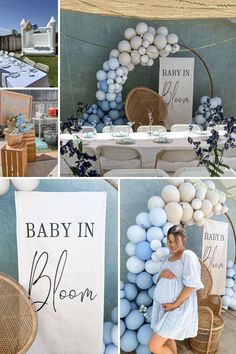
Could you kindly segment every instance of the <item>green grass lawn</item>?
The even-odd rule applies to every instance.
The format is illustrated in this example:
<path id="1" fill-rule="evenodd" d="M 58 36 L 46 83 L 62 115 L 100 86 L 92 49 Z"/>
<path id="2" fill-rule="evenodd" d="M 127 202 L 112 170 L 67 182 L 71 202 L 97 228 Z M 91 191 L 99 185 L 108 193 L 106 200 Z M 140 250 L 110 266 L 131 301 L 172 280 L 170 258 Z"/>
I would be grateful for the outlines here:
<path id="1" fill-rule="evenodd" d="M 48 74 L 49 84 L 50 87 L 58 87 L 58 57 L 56 56 L 26 56 L 37 63 L 38 62 L 48 65 L 50 69 Z"/>

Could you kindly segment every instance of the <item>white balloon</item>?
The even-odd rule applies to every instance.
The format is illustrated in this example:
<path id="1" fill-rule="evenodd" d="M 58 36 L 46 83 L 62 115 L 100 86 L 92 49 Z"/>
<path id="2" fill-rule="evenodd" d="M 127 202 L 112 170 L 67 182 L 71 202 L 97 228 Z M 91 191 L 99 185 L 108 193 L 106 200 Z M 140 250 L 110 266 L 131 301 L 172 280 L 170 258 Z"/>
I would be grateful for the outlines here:
<path id="1" fill-rule="evenodd" d="M 167 27 L 163 26 L 160 26 L 157 30 L 157 34 L 164 35 L 162 36 L 167 36 L 168 35 L 168 31 Z"/>
<path id="2" fill-rule="evenodd" d="M 219 195 L 217 191 L 212 189 L 213 190 L 208 190 L 206 194 L 206 199 L 210 200 L 213 206 L 215 206 L 219 201 L 220 196 Z"/>
<path id="3" fill-rule="evenodd" d="M 98 81 L 101 81 L 106 79 L 107 77 L 107 75 L 105 71 L 104 70 L 100 70 L 96 73 L 96 77 Z"/>
<path id="4" fill-rule="evenodd" d="M 183 182 L 185 183 L 181 184 L 179 188 L 180 196 L 181 201 L 190 202 L 194 199 L 196 192 L 195 187 L 191 184 L 193 183 L 187 182 Z"/>
<path id="5" fill-rule="evenodd" d="M 200 227 L 204 225 L 206 220 L 207 219 L 203 219 L 199 221 L 196 221 L 196 225 L 198 225 Z"/>
<path id="6" fill-rule="evenodd" d="M 109 85 L 114 83 L 114 80 L 112 79 L 107 79 L 107 84 Z"/>
<path id="7" fill-rule="evenodd" d="M 123 66 L 127 66 L 129 65 L 131 61 L 131 57 L 128 53 L 124 52 L 122 53 L 120 53 L 119 58 L 118 57 L 119 63 Z"/>
<path id="8" fill-rule="evenodd" d="M 132 256 L 136 255 L 135 254 L 135 252 L 136 244 L 132 243 L 133 242 L 128 242 L 126 245 L 125 249 L 127 254 L 127 255 Z"/>
<path id="9" fill-rule="evenodd" d="M 127 66 L 127 67 L 129 71 L 133 71 L 135 66 L 134 65 L 131 61 Z"/>
<path id="10" fill-rule="evenodd" d="M 116 97 L 116 94 L 114 93 L 108 92 L 106 95 L 106 99 L 109 101 L 114 101 Z"/>
<path id="11" fill-rule="evenodd" d="M 124 32 L 124 37 L 129 40 L 136 35 L 136 31 L 132 28 L 127 28 Z"/>
<path id="12" fill-rule="evenodd" d="M 32 191 L 36 189 L 39 185 L 40 181 L 40 179 L 21 179 L 17 178 L 19 179 L 11 179 L 11 181 L 15 188 L 21 191 Z"/>
<path id="13" fill-rule="evenodd" d="M 142 45 L 142 41 L 143 42 L 141 38 L 138 36 L 134 36 L 130 41 L 131 48 L 136 49 L 134 50 L 138 50 Z"/>
<path id="14" fill-rule="evenodd" d="M 110 84 L 108 88 L 109 93 L 110 92 L 114 92 L 115 90 L 115 84 Z"/>
<path id="15" fill-rule="evenodd" d="M 192 219 L 190 220 L 184 223 L 186 223 L 186 225 L 191 226 L 195 224 L 195 221 Z"/>
<path id="16" fill-rule="evenodd" d="M 166 205 L 164 209 L 166 212 L 167 216 L 167 220 L 175 225 L 178 224 L 179 224 L 181 217 L 182 219 L 183 214 L 183 210 L 179 203 L 175 202 L 171 202 L 167 204 Z"/>
<path id="17" fill-rule="evenodd" d="M 193 199 L 191 204 L 193 208 L 193 209 L 197 210 L 201 208 L 202 207 L 202 203 L 201 199 L 197 198 L 196 198 L 194 199 Z"/>
<path id="18" fill-rule="evenodd" d="M 105 61 L 103 64 L 103 70 L 105 71 L 109 71 L 110 70 L 109 66 L 108 61 Z M 119 56 L 119 51 L 118 54 Z"/>
<path id="19" fill-rule="evenodd" d="M 119 66 L 119 62 L 117 58 L 110 58 L 108 62 L 108 64 L 111 70 L 116 70 Z"/>
<path id="20" fill-rule="evenodd" d="M 148 30 L 148 25 L 146 23 L 142 22 L 141 22 L 137 24 L 136 28 L 136 32 L 138 35 L 142 35 L 146 33 Z"/>
<path id="21" fill-rule="evenodd" d="M 226 200 L 226 196 L 224 192 L 220 191 L 219 192 L 219 202 L 222 204 L 224 204 Z"/>
<path id="22" fill-rule="evenodd" d="M 96 93 L 96 96 L 97 100 L 101 101 L 105 100 L 106 96 L 105 92 L 104 92 L 100 90 L 99 89 Z"/>
<path id="23" fill-rule="evenodd" d="M 167 179 L 167 183 L 175 186 L 178 187 L 182 184 L 183 184 L 185 180 L 180 178 L 176 179 L 175 178 L 171 179 Z"/>
<path id="24" fill-rule="evenodd" d="M 193 215 L 193 217 L 196 222 L 201 221 L 204 219 L 204 214 L 202 210 L 196 210 Z"/>
<path id="25" fill-rule="evenodd" d="M 148 59 L 147 66 L 151 67 L 152 65 L 153 67 L 154 61 L 153 59 Z"/>
<path id="26" fill-rule="evenodd" d="M 138 65 L 140 63 L 140 59 L 141 57 L 139 53 L 140 52 L 134 51 L 132 51 L 131 54 L 131 60 L 133 64 Z"/>
<path id="27" fill-rule="evenodd" d="M 171 33 L 167 35 L 167 40 L 169 44 L 176 44 L 178 41 L 178 36 L 176 34 L 172 33 Z"/>
<path id="28" fill-rule="evenodd" d="M 159 52 L 160 57 L 167 57 L 169 54 L 169 52 L 166 52 L 164 49 Z"/>
<path id="29" fill-rule="evenodd" d="M 211 190 L 215 190 L 216 186 L 215 188 L 215 183 L 213 181 L 209 180 L 207 180 L 206 182 L 205 180 L 205 185 Z"/>
<path id="30" fill-rule="evenodd" d="M 219 215 L 221 212 L 222 208 L 222 204 L 218 203 L 214 206 L 213 210 L 216 215 Z"/>
<path id="31" fill-rule="evenodd" d="M 202 205 L 201 209 L 203 212 L 205 217 L 209 217 L 210 213 L 211 215 L 212 209 L 213 207 L 211 202 L 209 200 L 205 199 L 202 201 Z"/>
<path id="32" fill-rule="evenodd" d="M 174 48 L 175 52 L 180 50 L 180 45 L 176 43 L 173 45 L 173 50 Z"/>
<path id="33" fill-rule="evenodd" d="M 118 45 L 118 50 L 121 52 L 130 52 L 131 50 L 130 42 L 126 40 L 121 40 Z"/>
<path id="34" fill-rule="evenodd" d="M 115 49 L 111 50 L 110 54 L 110 58 L 118 58 L 119 54 L 120 54 L 118 49 Z"/>
<path id="35" fill-rule="evenodd" d="M 154 34 L 151 32 L 149 31 L 145 33 L 143 37 L 144 42 L 145 41 L 148 41 L 150 45 L 151 44 L 152 44 L 154 40 Z"/>
<path id="36" fill-rule="evenodd" d="M 194 210 L 193 209 L 191 205 L 189 203 L 185 202 L 181 202 L 180 205 L 181 205 L 183 210 L 183 214 L 181 218 L 181 221 L 186 222 L 186 221 L 190 221 L 192 219 Z"/>
<path id="37" fill-rule="evenodd" d="M 145 265 L 144 261 L 141 260 L 135 256 L 132 256 L 127 260 L 126 265 L 127 269 L 129 272 L 137 274 L 138 273 L 142 272 L 144 269 Z"/>
<path id="38" fill-rule="evenodd" d="M 165 48 L 166 44 L 167 44 L 167 40 L 165 36 L 161 35 L 157 35 L 154 40 L 154 42 L 155 46 L 159 49 L 161 49 Z"/>
<path id="39" fill-rule="evenodd" d="M 146 40 L 144 40 L 142 46 L 143 44 L 144 49 L 145 48 L 149 47 L 150 43 Z"/>
<path id="40" fill-rule="evenodd" d="M 142 55 L 140 59 L 140 62 L 143 64 L 147 64 L 147 63 L 149 59 L 147 55 Z"/>
<path id="41" fill-rule="evenodd" d="M 150 273 L 148 274 L 153 274 L 158 273 L 161 269 L 161 262 L 157 262 L 157 263 L 150 259 L 151 260 L 146 261 L 145 264 L 145 268 L 146 272 Z"/>
<path id="42" fill-rule="evenodd" d="M 110 79 L 115 79 L 116 77 L 116 72 L 114 70 L 110 70 L 107 74 L 107 78 Z"/>
<path id="43" fill-rule="evenodd" d="M 10 185 L 10 180 L 8 179 L 1 179 L 0 182 L 0 195 L 2 195 L 6 193 L 7 193 L 8 189 L 9 191 Z"/>
<path id="44" fill-rule="evenodd" d="M 151 26 L 148 27 L 148 32 L 152 33 L 155 37 L 156 36 L 156 32 L 157 33 L 155 28 Z"/>
<path id="45" fill-rule="evenodd" d="M 147 54 L 149 58 L 154 59 L 156 59 L 158 57 L 159 53 L 158 49 L 154 46 L 152 45 L 148 47 L 146 51 L 146 55 Z"/>
<path id="46" fill-rule="evenodd" d="M 180 195 L 179 191 L 177 187 L 173 185 L 167 185 L 162 189 L 161 194 L 161 196 L 165 203 L 174 202 L 179 202 L 180 200 Z"/>
<path id="47" fill-rule="evenodd" d="M 124 72 L 122 68 L 118 68 L 116 71 L 116 75 L 122 77 L 124 74 Z"/>
<path id="48" fill-rule="evenodd" d="M 149 198 L 148 202 L 148 206 L 149 210 L 150 210 L 156 207 L 164 208 L 165 204 L 164 200 L 161 197 L 157 196 L 151 196 L 153 197 Z"/>
<path id="49" fill-rule="evenodd" d="M 122 78 L 120 77 L 116 77 L 116 82 L 120 84 L 122 82 Z"/>
<path id="50" fill-rule="evenodd" d="M 172 49 L 171 45 L 167 44 L 164 49 L 166 52 L 170 53 Z"/>
<path id="51" fill-rule="evenodd" d="M 153 252 L 151 256 L 152 261 L 156 263 L 159 261 L 158 256 L 157 258 L 156 252 Z"/>
<path id="52" fill-rule="evenodd" d="M 150 248 L 155 251 L 159 248 L 162 247 L 161 241 L 159 240 L 152 240 L 150 244 Z"/>
<path id="53" fill-rule="evenodd" d="M 128 71 L 127 67 L 123 66 L 119 67 L 122 69 L 125 75 L 128 75 Z"/>
<path id="54" fill-rule="evenodd" d="M 146 54 L 146 48 L 142 47 L 140 47 L 138 51 L 140 55 L 142 55 Z"/>

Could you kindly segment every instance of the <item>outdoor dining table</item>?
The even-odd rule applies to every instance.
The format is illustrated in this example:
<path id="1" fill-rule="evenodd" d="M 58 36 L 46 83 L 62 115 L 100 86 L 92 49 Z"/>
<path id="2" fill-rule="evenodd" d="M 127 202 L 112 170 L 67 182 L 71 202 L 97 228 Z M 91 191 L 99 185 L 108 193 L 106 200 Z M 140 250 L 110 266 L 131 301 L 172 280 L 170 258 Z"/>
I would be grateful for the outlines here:
<path id="1" fill-rule="evenodd" d="M 154 168 L 157 153 L 161 152 L 163 150 L 192 150 L 193 146 L 188 143 L 188 137 L 199 138 L 199 139 L 203 136 L 197 132 L 189 132 L 186 131 L 182 132 L 168 132 L 164 135 L 167 139 L 168 142 L 158 142 L 158 136 L 150 136 L 145 132 L 134 132 L 129 134 L 129 138 L 133 139 L 134 141 L 133 145 L 121 144 L 122 137 L 114 137 L 109 133 L 99 133 L 89 138 L 84 134 L 79 133 L 75 134 L 61 134 L 60 140 L 63 144 L 70 140 L 77 140 L 78 138 L 83 141 L 83 150 L 86 151 L 86 147 L 95 149 L 102 145 L 111 146 L 120 146 L 120 148 L 129 146 L 134 148 L 138 150 L 142 156 L 142 162 L 143 168 Z M 124 168 L 129 168 L 130 163 L 128 161 L 124 163 Z M 73 158 L 70 158 L 70 164 L 73 160 Z M 113 167 L 111 164 L 111 170 Z"/>
<path id="2" fill-rule="evenodd" d="M 6 58 L 4 57 L 0 57 L 0 75 L 1 81 L 5 80 L 3 86 L 10 87 L 49 87 L 48 77 L 46 73 L 33 67 L 28 64 L 21 61 L 15 58 L 10 57 Z M 16 77 L 12 77 L 14 73 L 19 73 L 20 75 Z"/>

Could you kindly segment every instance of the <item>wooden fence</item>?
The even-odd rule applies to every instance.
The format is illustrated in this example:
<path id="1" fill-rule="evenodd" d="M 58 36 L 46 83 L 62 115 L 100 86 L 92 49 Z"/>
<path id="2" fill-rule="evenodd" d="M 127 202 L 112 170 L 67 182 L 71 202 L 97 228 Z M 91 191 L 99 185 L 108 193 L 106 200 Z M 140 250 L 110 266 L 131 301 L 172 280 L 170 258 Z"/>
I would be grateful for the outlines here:
<path id="1" fill-rule="evenodd" d="M 21 37 L 11 36 L 13 35 L 9 35 L 5 36 L 0 36 L 0 50 L 9 51 L 21 51 Z"/>

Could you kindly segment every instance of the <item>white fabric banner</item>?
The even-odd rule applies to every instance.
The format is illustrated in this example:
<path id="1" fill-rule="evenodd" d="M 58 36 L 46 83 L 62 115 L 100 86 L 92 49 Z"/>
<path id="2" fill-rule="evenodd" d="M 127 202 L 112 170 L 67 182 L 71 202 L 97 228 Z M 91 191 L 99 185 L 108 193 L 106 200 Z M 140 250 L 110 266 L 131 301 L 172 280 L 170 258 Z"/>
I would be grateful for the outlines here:
<path id="1" fill-rule="evenodd" d="M 38 311 L 39 327 L 36 339 L 28 354 L 102 354 L 104 294 L 104 263 L 106 192 L 16 192 L 17 237 L 19 281 L 29 293 Z"/>
<path id="2" fill-rule="evenodd" d="M 168 106 L 168 114 L 165 123 L 166 128 L 170 129 L 173 124 L 190 124 L 192 121 L 193 93 L 194 71 L 194 58 L 171 58 L 161 57 L 160 60 L 159 83 L 159 93 L 167 104 Z"/>
<path id="3" fill-rule="evenodd" d="M 218 221 L 210 219 L 207 219 L 204 226 L 203 235 L 202 258 L 211 273 L 213 280 L 212 294 L 219 295 L 223 295 L 225 290 L 226 279 L 227 257 L 228 233 L 228 223 Z"/>

